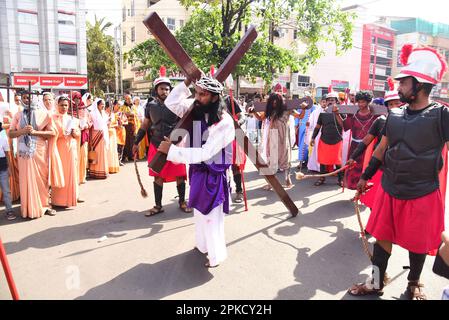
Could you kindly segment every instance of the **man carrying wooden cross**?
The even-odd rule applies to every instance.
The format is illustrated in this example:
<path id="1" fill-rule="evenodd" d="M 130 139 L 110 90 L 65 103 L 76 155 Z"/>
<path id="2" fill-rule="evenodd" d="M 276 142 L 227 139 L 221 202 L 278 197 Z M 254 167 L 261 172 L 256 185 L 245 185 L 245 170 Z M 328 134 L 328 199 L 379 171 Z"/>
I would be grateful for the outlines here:
<path id="1" fill-rule="evenodd" d="M 194 103 L 193 115 L 194 125 L 190 132 L 190 148 L 185 148 L 173 145 L 168 137 L 159 145 L 158 151 L 167 154 L 167 160 L 172 162 L 189 164 L 190 193 L 189 198 L 189 206 L 193 208 L 194 212 L 196 240 L 196 249 L 203 253 L 208 255 L 209 260 L 204 266 L 209 267 L 215 267 L 225 260 L 227 256 L 224 232 L 224 213 L 229 213 L 229 203 L 230 193 L 227 172 L 232 163 L 232 143 L 235 137 L 235 131 L 233 119 L 226 111 L 226 106 L 222 98 L 223 86 L 215 79 L 203 76 L 195 84 L 195 99 L 187 99 L 191 94 L 189 87 L 191 81 L 187 79 L 174 88 L 165 101 L 166 107 L 181 118 Z"/>

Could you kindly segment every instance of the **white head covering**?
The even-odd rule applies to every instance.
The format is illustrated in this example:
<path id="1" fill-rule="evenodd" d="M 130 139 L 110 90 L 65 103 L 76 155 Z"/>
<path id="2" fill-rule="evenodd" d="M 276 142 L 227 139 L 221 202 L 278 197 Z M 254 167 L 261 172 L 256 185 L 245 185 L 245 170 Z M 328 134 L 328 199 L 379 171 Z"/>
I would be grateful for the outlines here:
<path id="1" fill-rule="evenodd" d="M 85 106 L 88 106 L 86 105 L 88 97 L 90 96 L 92 100 L 92 94 L 91 94 L 88 92 L 86 93 L 82 96 L 82 101 Z"/>
<path id="2" fill-rule="evenodd" d="M 42 94 L 42 98 L 39 97 L 39 107 L 41 107 L 46 110 L 52 113 L 55 112 L 56 108 L 56 104 L 55 95 L 53 93 L 49 92 L 45 92 Z M 44 103 L 44 99 L 47 95 L 51 97 L 53 100 L 53 105 L 51 109 L 49 111 L 46 107 Z"/>
<path id="3" fill-rule="evenodd" d="M 132 101 L 134 105 L 137 99 L 138 101 L 139 99 L 139 104 L 140 106 L 141 98 L 139 96 L 134 96 L 136 97 L 133 97 Z"/>
<path id="4" fill-rule="evenodd" d="M 91 116 L 94 130 L 101 130 L 103 133 L 103 137 L 105 141 L 106 147 L 108 150 L 109 146 L 109 139 L 108 120 L 108 116 L 103 109 L 100 113 L 100 110 L 98 108 L 98 104 L 101 100 L 104 104 L 104 99 L 96 98 L 92 106 Z"/>

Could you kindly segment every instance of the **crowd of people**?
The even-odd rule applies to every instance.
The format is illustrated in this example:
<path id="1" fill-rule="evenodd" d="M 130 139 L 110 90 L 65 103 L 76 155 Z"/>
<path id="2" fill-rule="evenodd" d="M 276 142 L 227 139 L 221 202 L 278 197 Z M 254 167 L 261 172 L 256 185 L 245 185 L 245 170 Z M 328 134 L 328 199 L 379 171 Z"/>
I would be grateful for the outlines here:
<path id="1" fill-rule="evenodd" d="M 426 300 L 420 279 L 427 253 L 438 249 L 444 226 L 444 206 L 446 179 L 441 176 L 443 148 L 448 146 L 449 137 L 449 108 L 430 100 L 430 92 L 446 71 L 446 65 L 440 55 L 432 48 L 409 48 L 407 57 L 402 57 L 403 71 L 395 78 L 399 85 L 397 91 L 392 80 L 384 97 L 375 99 L 375 104 L 385 104 L 386 115 L 375 114 L 370 106 L 374 98 L 370 91 L 339 93 L 329 88 L 327 95 L 313 106 L 303 103 L 290 111 L 282 93 L 273 92 L 265 99 L 259 96 L 250 101 L 225 95 L 223 85 L 213 78 L 203 74 L 200 79 L 187 79 L 173 87 L 171 81 L 163 75 L 154 81 L 154 96 L 145 103 L 126 94 L 124 104 L 107 102 L 88 93 L 82 96 L 79 92 L 54 98 L 51 93 L 44 93 L 38 102 L 28 91 L 15 98 L 17 105 L 4 114 L 3 129 L 0 141 L 0 182 L 8 219 L 15 219 L 10 202 L 20 197 L 22 218 L 32 218 L 56 214 L 52 206 L 73 207 L 80 201 L 79 188 L 87 179 L 106 179 L 109 174 L 117 173 L 124 162 L 147 157 L 148 163 L 160 152 L 167 155 L 167 160 L 161 172 L 148 171 L 154 179 L 153 187 L 155 204 L 145 215 L 152 216 L 164 212 L 162 199 L 164 183 L 176 181 L 180 210 L 195 215 L 195 248 L 208 256 L 207 268 L 216 267 L 227 258 L 223 215 L 230 212 L 230 168 L 236 186 L 234 202 L 243 202 L 242 179 L 246 159 L 238 159 L 234 121 L 244 128 L 248 137 L 257 147 L 271 174 L 283 171 L 286 189 L 292 188 L 291 172 L 294 146 L 298 149 L 299 171 L 304 167 L 324 175 L 337 169 L 337 185 L 356 191 L 354 199 L 359 199 L 372 211 L 366 229 L 376 240 L 373 253 L 373 282 L 354 285 L 348 292 L 356 296 L 383 294 L 384 276 L 394 243 L 409 251 L 410 267 L 407 289 L 411 299 Z M 189 130 L 189 141 L 173 142 L 170 136 L 178 121 L 189 111 L 192 104 L 193 127 Z M 353 104 L 357 106 L 355 113 L 340 113 L 341 105 Z M 448 274 L 447 257 L 438 266 L 439 274 Z M 266 103 L 264 112 L 255 111 L 254 103 L 258 100 Z M 318 188 L 327 181 L 322 175 L 314 184 Z M 185 201 L 187 177 L 190 185 L 189 202 Z M 272 185 L 265 185 L 264 190 L 271 191 Z"/>
<path id="2" fill-rule="evenodd" d="M 39 218 L 45 215 L 53 216 L 58 212 L 54 209 L 74 207 L 79 203 L 84 201 L 80 196 L 80 188 L 88 179 L 107 179 L 110 174 L 118 173 L 125 162 L 144 158 L 149 144 L 147 138 L 139 143 L 137 152 L 132 152 L 135 136 L 143 122 L 145 106 L 137 96 L 133 101 L 131 95 L 127 94 L 123 103 L 96 98 L 92 94 L 73 91 L 69 94 L 56 97 L 50 92 L 39 93 L 22 90 L 15 93 L 14 100 L 3 113 L 0 137 L 0 174 L 1 196 L 6 209 L 7 220 L 14 220 L 17 216 L 13 209 L 12 202 L 20 199 L 20 211 L 23 218 Z"/>

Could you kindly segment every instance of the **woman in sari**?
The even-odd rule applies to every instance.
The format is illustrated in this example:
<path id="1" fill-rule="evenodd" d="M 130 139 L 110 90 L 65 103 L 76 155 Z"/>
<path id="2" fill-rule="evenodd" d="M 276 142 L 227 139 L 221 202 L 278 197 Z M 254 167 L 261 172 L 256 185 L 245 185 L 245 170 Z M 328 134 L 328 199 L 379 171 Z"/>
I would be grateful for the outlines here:
<path id="1" fill-rule="evenodd" d="M 52 188 L 64 186 L 61 161 L 55 145 L 55 131 L 52 119 L 48 111 L 38 107 L 36 103 L 30 103 L 30 98 L 29 93 L 22 94 L 23 111 L 16 113 L 12 121 L 9 134 L 10 138 L 18 138 L 18 157 L 19 179 L 21 206 L 21 213 L 23 218 L 40 218 L 43 214 L 54 215 L 57 213 L 50 207 L 49 200 L 49 180 Z"/>
<path id="2" fill-rule="evenodd" d="M 109 173 L 111 174 L 119 172 L 119 159 L 117 149 L 117 135 L 116 131 L 117 123 L 117 118 L 116 114 L 112 110 L 112 108 L 107 101 L 106 106 L 106 113 L 109 117 L 108 121 L 109 141 L 108 157 Z"/>
<path id="3" fill-rule="evenodd" d="M 126 130 L 125 126 L 126 124 L 127 126 L 128 122 L 126 115 L 120 110 L 120 106 L 117 100 L 114 101 L 113 111 L 116 116 L 117 122 L 116 130 L 117 144 L 117 151 L 119 159 L 119 164 L 120 166 L 124 166 L 123 162 L 122 162 L 124 150 L 124 147 L 126 143 Z"/>
<path id="4" fill-rule="evenodd" d="M 80 137 L 79 120 L 76 118 L 67 114 L 69 106 L 69 97 L 62 96 L 57 99 L 57 109 L 53 115 L 53 119 L 57 133 L 57 149 L 62 161 L 65 185 L 61 188 L 52 188 L 51 199 L 53 205 L 64 207 L 72 207 L 76 206 L 79 193 L 79 171 L 78 167 L 79 163 L 78 144 L 78 138 Z"/>
<path id="5" fill-rule="evenodd" d="M 91 117 L 93 125 L 91 130 L 92 134 L 89 144 L 89 167 L 90 177 L 94 179 L 106 179 L 109 171 L 108 158 L 109 140 L 108 117 L 104 110 L 105 103 L 103 99 L 96 99 L 92 107 Z"/>
<path id="6" fill-rule="evenodd" d="M 145 116 L 145 105 L 142 105 L 141 102 L 140 97 L 135 96 L 137 97 L 134 97 L 133 102 L 134 106 L 137 111 L 137 119 L 138 119 L 136 128 L 139 129 L 143 123 Z M 139 143 L 138 156 L 139 160 L 144 158 L 147 153 L 147 149 L 149 146 L 147 136 L 146 134 L 143 140 Z"/>

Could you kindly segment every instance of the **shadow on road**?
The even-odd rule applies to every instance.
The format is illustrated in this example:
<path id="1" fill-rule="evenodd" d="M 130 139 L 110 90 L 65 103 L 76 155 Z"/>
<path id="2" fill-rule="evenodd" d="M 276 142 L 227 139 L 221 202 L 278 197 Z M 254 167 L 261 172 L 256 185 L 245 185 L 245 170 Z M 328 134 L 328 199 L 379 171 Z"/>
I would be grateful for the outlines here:
<path id="1" fill-rule="evenodd" d="M 351 206 L 347 201 L 341 200 L 320 207 L 312 213 L 299 216 L 295 219 L 288 220 L 291 224 L 278 226 L 274 231 L 275 235 L 286 237 L 297 235 L 301 236 L 301 229 L 305 227 L 314 229 L 323 232 L 323 236 L 334 238 L 332 242 L 313 252 L 308 248 L 300 248 L 289 242 L 282 241 L 271 235 L 267 231 L 263 231 L 265 235 L 273 240 L 297 249 L 297 265 L 293 274 L 297 284 L 280 290 L 276 299 L 293 299 L 304 300 L 314 298 L 318 292 L 325 292 L 330 295 L 335 295 L 344 291 L 356 282 L 364 281 L 367 276 L 370 264 L 369 260 L 364 254 L 358 232 L 344 227 L 342 223 L 336 220 L 352 215 Z M 329 231 L 328 227 L 334 227 L 337 231 Z"/>
<path id="2" fill-rule="evenodd" d="M 152 264 L 139 264 L 109 281 L 90 290 L 84 295 L 77 298 L 78 299 L 96 300 L 101 299 L 136 300 L 145 299 L 158 300 L 176 293 L 200 286 L 211 280 L 214 276 L 203 265 L 206 261 L 206 257 L 195 250 L 191 250 Z"/>
<path id="3" fill-rule="evenodd" d="M 114 216 L 104 218 L 73 225 L 50 228 L 28 236 L 17 242 L 9 242 L 4 244 L 8 254 L 13 254 L 31 248 L 44 249 L 82 240 L 91 239 L 98 239 L 104 236 L 111 238 L 119 238 L 125 236 L 127 231 L 143 229 L 149 229 L 149 233 L 141 237 L 150 237 L 163 230 L 163 224 L 169 220 L 191 219 L 192 214 L 187 214 L 179 211 L 177 204 L 173 203 L 164 207 L 166 212 L 150 217 L 144 217 L 145 212 L 131 211 L 128 210 L 120 212 Z M 98 248 L 93 248 L 79 253 L 89 252 Z"/>

